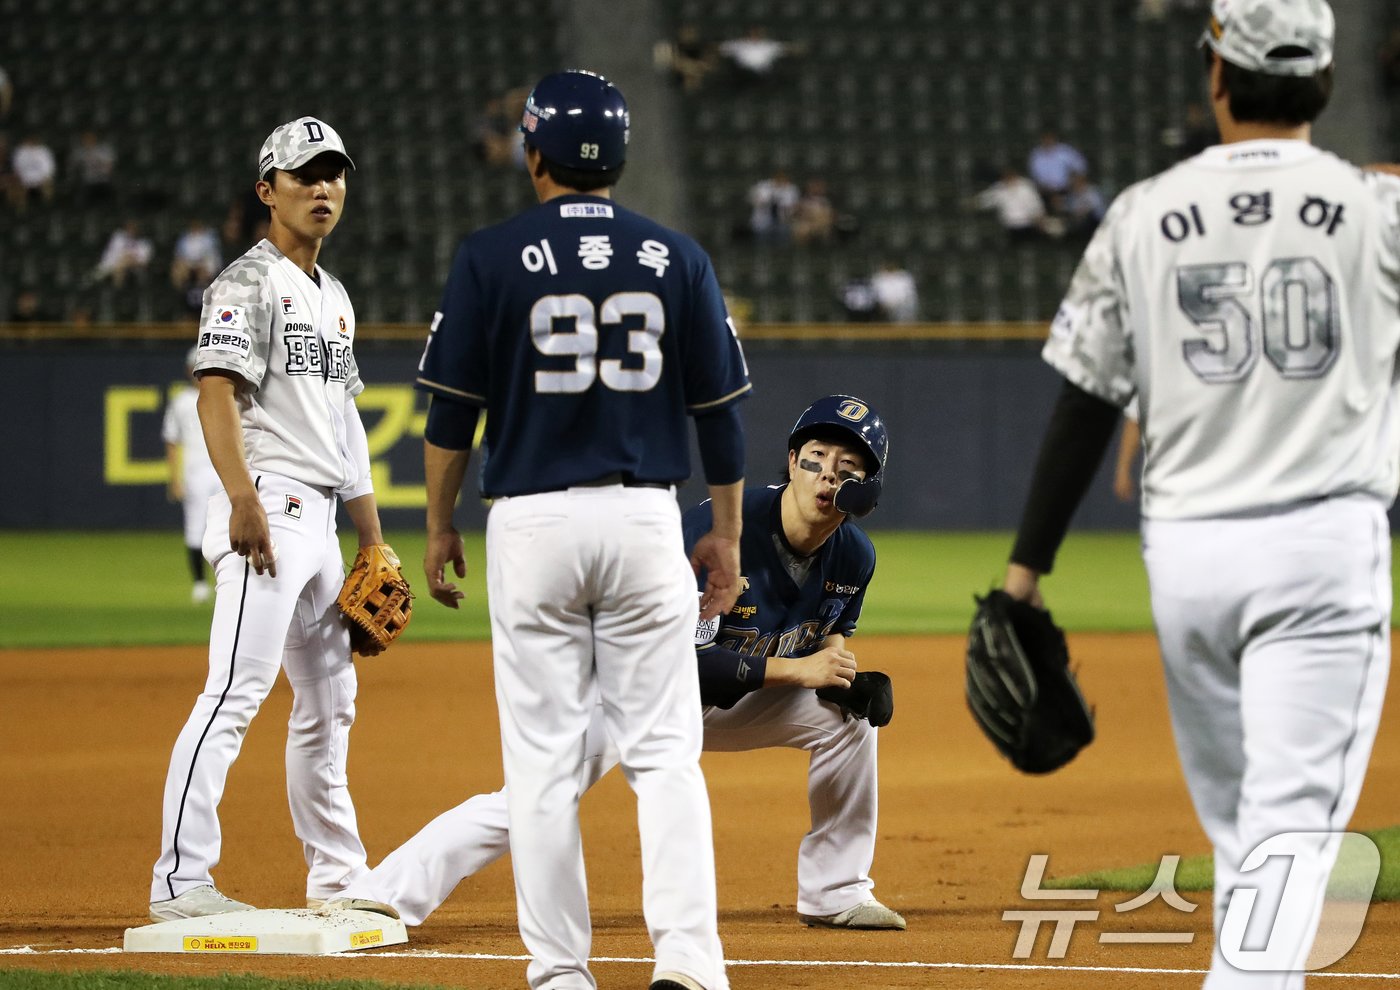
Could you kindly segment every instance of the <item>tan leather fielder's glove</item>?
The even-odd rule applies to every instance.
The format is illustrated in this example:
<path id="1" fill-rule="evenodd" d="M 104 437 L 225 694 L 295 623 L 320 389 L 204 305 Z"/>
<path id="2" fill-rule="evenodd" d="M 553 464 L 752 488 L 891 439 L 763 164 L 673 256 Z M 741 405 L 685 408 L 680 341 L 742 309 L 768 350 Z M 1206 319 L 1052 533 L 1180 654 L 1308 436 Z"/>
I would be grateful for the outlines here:
<path id="1" fill-rule="evenodd" d="M 410 620 L 412 595 L 408 582 L 402 575 L 400 559 L 388 544 L 361 546 L 337 598 L 338 609 L 346 616 L 350 626 L 352 651 L 363 656 L 373 656 L 383 651 L 403 632 Z"/>

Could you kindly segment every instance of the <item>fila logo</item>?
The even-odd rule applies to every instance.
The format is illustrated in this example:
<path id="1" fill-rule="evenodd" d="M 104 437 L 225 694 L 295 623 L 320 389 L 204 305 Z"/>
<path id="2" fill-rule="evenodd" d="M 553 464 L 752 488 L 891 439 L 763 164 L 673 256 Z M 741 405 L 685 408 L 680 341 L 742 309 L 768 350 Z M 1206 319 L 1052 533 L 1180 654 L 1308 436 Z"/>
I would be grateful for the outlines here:
<path id="1" fill-rule="evenodd" d="M 294 315 L 296 312 L 294 304 L 294 300 L 292 296 L 281 296 L 281 304 L 284 315 Z"/>
<path id="2" fill-rule="evenodd" d="M 285 495 L 285 503 L 284 514 L 293 518 L 300 518 L 302 513 L 302 501 L 300 497 L 293 495 Z"/>
<path id="3" fill-rule="evenodd" d="M 866 405 L 856 400 L 846 400 L 837 408 L 836 413 L 843 418 L 856 422 L 862 421 L 870 410 Z"/>

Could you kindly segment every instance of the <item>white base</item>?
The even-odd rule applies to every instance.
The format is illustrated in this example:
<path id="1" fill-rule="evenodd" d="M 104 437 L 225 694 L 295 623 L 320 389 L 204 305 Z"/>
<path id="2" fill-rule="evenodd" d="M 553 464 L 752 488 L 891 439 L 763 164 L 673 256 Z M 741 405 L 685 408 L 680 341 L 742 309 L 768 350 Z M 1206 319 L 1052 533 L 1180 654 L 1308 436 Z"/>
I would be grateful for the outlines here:
<path id="1" fill-rule="evenodd" d="M 324 914 L 310 909 L 262 909 L 233 912 L 201 918 L 162 922 L 125 930 L 123 949 L 127 952 L 159 952 L 197 954 L 248 954 L 323 955 L 407 943 L 406 928 L 401 921 L 378 913 L 359 910 L 336 911 Z"/>

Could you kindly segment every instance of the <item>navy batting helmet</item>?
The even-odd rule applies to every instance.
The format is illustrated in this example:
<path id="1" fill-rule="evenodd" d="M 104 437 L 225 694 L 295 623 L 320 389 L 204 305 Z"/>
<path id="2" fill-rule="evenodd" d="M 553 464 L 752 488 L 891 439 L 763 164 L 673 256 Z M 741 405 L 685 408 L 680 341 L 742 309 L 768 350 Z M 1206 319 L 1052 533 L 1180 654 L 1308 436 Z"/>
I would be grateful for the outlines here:
<path id="1" fill-rule="evenodd" d="M 836 430 L 849 436 L 865 454 L 870 465 L 865 480 L 847 479 L 838 490 L 834 504 L 838 510 L 859 516 L 867 515 L 877 504 L 881 493 L 889 445 L 888 431 L 882 418 L 864 401 L 851 395 L 837 394 L 818 399 L 800 415 L 790 432 L 788 446 L 790 451 L 797 451 L 813 436 Z"/>
<path id="2" fill-rule="evenodd" d="M 520 130 L 545 159 L 558 165 L 581 170 L 605 172 L 619 168 L 625 162 L 630 122 L 626 101 L 617 87 L 600 75 L 584 70 L 571 70 L 551 74 L 540 80 L 527 98 Z"/>

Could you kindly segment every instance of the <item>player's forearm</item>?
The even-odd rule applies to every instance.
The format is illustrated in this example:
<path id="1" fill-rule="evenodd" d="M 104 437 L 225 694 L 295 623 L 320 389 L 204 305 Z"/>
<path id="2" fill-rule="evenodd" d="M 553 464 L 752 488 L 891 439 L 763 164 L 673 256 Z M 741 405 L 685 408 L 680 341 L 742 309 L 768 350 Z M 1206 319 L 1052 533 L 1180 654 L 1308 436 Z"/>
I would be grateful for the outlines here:
<path id="1" fill-rule="evenodd" d="M 375 495 L 371 492 L 342 502 L 346 511 L 357 531 L 359 546 L 367 546 L 384 542 Z"/>
<path id="2" fill-rule="evenodd" d="M 439 447 L 430 441 L 424 440 L 424 458 L 427 499 L 426 525 L 429 536 L 451 529 L 455 506 L 470 459 L 471 449 L 455 450 Z"/>
<path id="3" fill-rule="evenodd" d="M 256 499 L 256 490 L 245 459 L 242 428 L 235 397 L 236 387 L 232 380 L 222 376 L 206 375 L 201 378 L 197 407 L 201 425 L 210 459 L 230 500 L 235 501 L 250 498 Z"/>
<path id="4" fill-rule="evenodd" d="M 743 480 L 731 484 L 721 485 L 708 485 L 709 495 L 712 503 L 713 519 L 711 530 L 715 535 L 725 539 L 737 540 L 741 536 L 742 526 L 742 504 Z"/>

